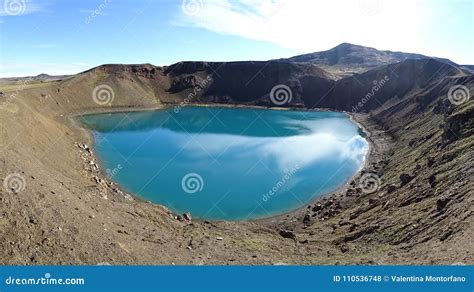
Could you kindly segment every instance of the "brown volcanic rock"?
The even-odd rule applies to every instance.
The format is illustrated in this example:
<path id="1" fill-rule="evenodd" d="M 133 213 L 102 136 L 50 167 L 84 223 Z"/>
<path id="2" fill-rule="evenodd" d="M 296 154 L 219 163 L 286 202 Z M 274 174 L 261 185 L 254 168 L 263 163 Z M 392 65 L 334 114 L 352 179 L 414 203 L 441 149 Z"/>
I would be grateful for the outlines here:
<path id="1" fill-rule="evenodd" d="M 225 98 L 226 102 L 233 103 L 244 103 L 258 105 L 272 105 L 269 95 L 273 87 L 280 85 L 286 85 L 291 88 L 292 96 L 291 105 L 303 104 L 306 93 L 304 87 L 301 83 L 300 79 L 309 76 L 314 79 L 319 79 L 324 81 L 324 87 L 318 88 L 319 91 L 327 91 L 332 84 L 332 80 L 334 76 L 316 66 L 309 64 L 295 64 L 276 62 L 182 62 L 166 67 L 165 72 L 174 82 L 183 76 L 204 79 L 208 78 L 212 80 L 209 86 L 203 89 L 202 93 L 196 101 L 201 102 L 218 102 Z M 174 87 L 171 91 L 175 92 Z M 188 86 L 189 89 L 194 86 Z"/>
<path id="2" fill-rule="evenodd" d="M 451 65 L 432 59 L 420 59 L 418 60 L 407 60 L 399 63 L 381 67 L 367 72 L 335 81 L 333 75 L 313 65 L 304 63 L 268 62 L 231 62 L 227 63 L 213 62 L 181 62 L 165 68 L 164 74 L 170 78 L 172 83 L 184 79 L 188 85 L 183 85 L 167 89 L 179 95 L 184 99 L 196 83 L 189 80 L 202 80 L 208 77 L 212 79 L 209 86 L 205 87 L 196 98 L 190 101 L 204 103 L 211 102 L 242 103 L 256 105 L 274 106 L 269 96 L 273 87 L 282 84 L 289 86 L 293 97 L 290 103 L 282 106 L 297 106 L 303 104 L 308 108 L 325 108 L 359 112 L 367 112 L 390 100 L 395 102 L 399 99 L 419 91 L 421 87 L 428 89 L 417 97 L 417 103 L 424 108 L 433 101 L 437 93 L 444 90 L 449 81 L 446 77 L 456 77 L 463 78 L 465 72 Z M 183 89 L 180 93 L 178 88 Z"/>

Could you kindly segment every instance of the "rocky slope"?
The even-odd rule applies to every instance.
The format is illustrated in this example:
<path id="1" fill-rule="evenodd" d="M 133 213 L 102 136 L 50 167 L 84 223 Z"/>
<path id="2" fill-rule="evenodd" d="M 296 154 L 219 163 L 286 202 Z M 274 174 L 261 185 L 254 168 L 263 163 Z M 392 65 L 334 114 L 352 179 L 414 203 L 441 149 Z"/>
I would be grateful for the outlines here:
<path id="1" fill-rule="evenodd" d="M 368 115 L 356 115 L 368 128 L 374 138 L 383 133 L 388 134 L 391 147 L 380 157 L 375 156 L 366 172 L 375 174 L 380 180 L 376 191 L 369 194 L 362 192 L 363 177 L 356 178 L 349 189 L 311 206 L 299 219 L 301 226 L 297 230 L 310 241 L 319 238 L 318 234 L 325 229 L 338 238 L 333 242 L 339 246 L 342 253 L 361 256 L 378 249 L 383 255 L 376 259 L 369 259 L 370 263 L 386 264 L 393 263 L 472 263 L 472 249 L 469 242 L 473 241 L 472 217 L 473 193 L 473 145 L 474 101 L 470 101 L 455 105 L 448 100 L 448 92 L 453 85 L 462 85 L 469 89 L 471 94 L 474 87 L 474 76 L 457 77 L 447 76 L 424 88 L 417 88 L 406 95 L 389 100 L 370 110 Z M 290 222 L 282 225 L 291 228 L 294 223 Z"/>
<path id="2" fill-rule="evenodd" d="M 25 83 L 0 87 L 3 94 L 0 98 L 0 176 L 5 180 L 15 174 L 17 184 L 5 184 L 0 193 L 0 263 L 5 264 L 96 264 L 105 262 L 115 264 L 272 264 L 280 263 L 311 264 L 432 264 L 473 263 L 472 251 L 473 141 L 473 101 L 468 98 L 474 91 L 474 76 L 454 66 L 430 58 L 398 62 L 341 79 L 313 64 L 281 62 L 239 62 L 225 63 L 185 62 L 165 67 L 149 65 L 106 65 L 95 68 L 62 81 Z M 191 103 L 223 103 L 237 105 L 275 105 L 270 98 L 272 88 L 282 84 L 290 87 L 292 98 L 281 107 L 322 108 L 349 111 L 366 129 L 372 142 L 371 156 L 364 171 L 342 190 L 292 214 L 255 222 L 202 222 L 169 213 L 165 208 L 137 200 L 121 191 L 97 168 L 89 133 L 78 127 L 71 116 L 85 112 L 130 109 L 160 108 L 166 105 L 181 106 Z M 374 193 L 364 192 L 364 176 L 369 173 L 377 178 Z"/>
<path id="3" fill-rule="evenodd" d="M 430 89 L 434 93 L 417 102 L 431 103 L 440 90 L 439 83 L 444 82 L 457 83 L 449 78 L 472 76 L 469 73 L 457 67 L 432 59 L 426 59 L 414 60 L 410 59 L 405 61 L 380 67 L 361 74 L 355 74 L 351 76 L 336 80 L 333 75 L 311 64 L 304 63 L 298 64 L 272 62 L 198 63 L 194 62 L 180 63 L 168 67 L 163 71 L 169 79 L 170 87 L 162 89 L 173 94 L 173 98 L 180 97 L 191 103 L 225 103 L 255 105 L 271 106 L 275 105 L 270 96 L 272 88 L 279 85 L 286 85 L 291 91 L 291 100 L 281 106 L 312 108 L 324 108 L 348 111 L 365 112 L 372 110 L 393 99 L 397 101 L 402 98 L 410 96 L 421 89 Z M 200 83 L 208 78 L 209 82 L 200 88 Z M 191 95 L 196 88 L 200 89 L 198 93 Z M 168 101 L 165 97 L 161 101 Z M 358 104 L 364 99 L 363 104 Z"/>

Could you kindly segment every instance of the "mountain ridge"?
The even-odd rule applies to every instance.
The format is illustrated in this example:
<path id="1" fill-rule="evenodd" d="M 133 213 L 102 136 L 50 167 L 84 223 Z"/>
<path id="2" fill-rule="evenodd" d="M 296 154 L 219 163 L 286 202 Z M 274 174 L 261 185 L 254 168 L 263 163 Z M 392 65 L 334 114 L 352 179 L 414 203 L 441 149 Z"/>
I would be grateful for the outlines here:
<path id="1" fill-rule="evenodd" d="M 335 47 L 328 50 L 304 54 L 286 58 L 277 59 L 278 61 L 287 62 L 293 62 L 310 63 L 319 65 L 333 73 L 345 76 L 355 73 L 362 73 L 368 70 L 384 65 L 401 62 L 407 59 L 434 59 L 455 66 L 460 66 L 446 58 L 431 57 L 416 53 L 409 53 L 397 51 L 383 50 L 347 43 L 342 43 Z"/>

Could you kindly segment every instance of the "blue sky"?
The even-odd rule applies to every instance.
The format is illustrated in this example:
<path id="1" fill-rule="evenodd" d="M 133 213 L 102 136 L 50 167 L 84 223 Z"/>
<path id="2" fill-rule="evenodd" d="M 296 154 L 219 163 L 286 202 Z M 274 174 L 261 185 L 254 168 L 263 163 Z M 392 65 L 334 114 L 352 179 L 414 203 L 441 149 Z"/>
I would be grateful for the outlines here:
<path id="1" fill-rule="evenodd" d="M 327 1 L 307 0 L 242 0 L 238 1 L 222 0 L 119 0 L 0 0 L 0 77 L 34 75 L 41 73 L 56 74 L 76 73 L 104 63 L 151 63 L 157 65 L 166 65 L 186 60 L 228 61 L 237 60 L 266 60 L 328 49 L 342 42 L 348 42 L 383 49 L 404 51 L 449 58 L 457 63 L 474 64 L 473 16 L 474 12 L 474 0 L 397 0 L 331 0 Z"/>

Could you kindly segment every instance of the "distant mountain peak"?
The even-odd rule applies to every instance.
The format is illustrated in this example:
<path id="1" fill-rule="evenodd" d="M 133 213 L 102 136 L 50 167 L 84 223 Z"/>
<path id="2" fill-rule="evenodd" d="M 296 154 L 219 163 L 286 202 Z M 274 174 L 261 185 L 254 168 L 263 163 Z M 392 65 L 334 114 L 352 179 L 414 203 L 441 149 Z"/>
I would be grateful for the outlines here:
<path id="1" fill-rule="evenodd" d="M 44 73 L 40 73 L 42 74 L 38 74 L 38 75 L 34 77 L 39 78 L 47 78 L 51 77 L 51 75 Z"/>
<path id="2" fill-rule="evenodd" d="M 360 48 L 365 46 L 363 46 L 354 44 L 345 42 L 342 43 L 331 49 L 344 48 L 353 48 L 357 47 Z"/>
<path id="3" fill-rule="evenodd" d="M 344 42 L 329 50 L 300 55 L 285 59 L 280 59 L 279 61 L 306 63 L 310 63 L 319 66 L 328 71 L 338 76 L 342 77 L 356 73 L 362 73 L 374 68 L 400 62 L 409 59 L 435 59 L 441 62 L 449 64 L 453 66 L 459 66 L 447 59 L 434 58 L 419 54 L 411 53 L 388 51 L 378 50 L 374 48 Z"/>

